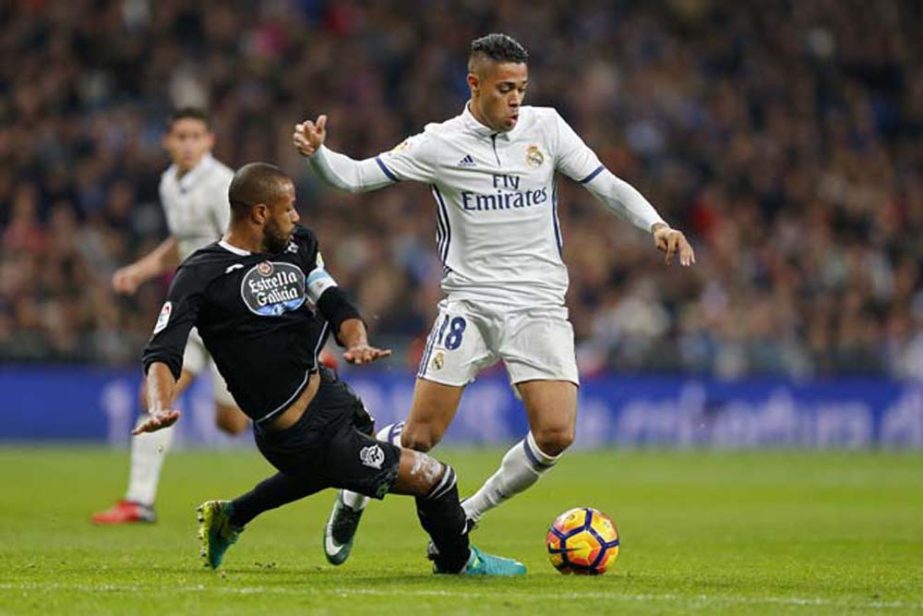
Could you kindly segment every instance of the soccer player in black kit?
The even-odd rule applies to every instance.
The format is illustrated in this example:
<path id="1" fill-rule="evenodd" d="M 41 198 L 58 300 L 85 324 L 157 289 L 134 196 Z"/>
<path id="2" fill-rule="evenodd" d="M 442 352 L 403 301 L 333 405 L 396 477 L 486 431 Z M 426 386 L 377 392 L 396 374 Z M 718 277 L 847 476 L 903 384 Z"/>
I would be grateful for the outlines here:
<path id="1" fill-rule="evenodd" d="M 317 355 L 330 332 L 345 349 L 344 360 L 357 364 L 368 363 L 391 354 L 368 344 L 366 328 L 357 311 L 324 268 L 314 233 L 298 224 L 293 182 L 277 166 L 253 162 L 237 170 L 229 189 L 231 223 L 222 240 L 196 251 L 180 265 L 143 356 L 149 416 L 133 433 L 151 432 L 174 424 L 181 414 L 173 408 L 174 388 L 182 367 L 183 350 L 191 327 L 196 327 L 240 408 L 253 420 L 257 448 L 278 472 L 233 501 L 209 501 L 198 508 L 205 563 L 216 569 L 245 526 L 259 514 L 330 487 L 343 488 L 381 499 L 387 492 L 415 496 L 419 520 L 438 550 L 434 572 L 476 575 L 521 575 L 526 568 L 516 561 L 486 554 L 469 545 L 467 522 L 460 503 L 453 468 L 424 454 L 373 439 L 373 422 L 359 398 L 333 372 L 318 366 Z"/>

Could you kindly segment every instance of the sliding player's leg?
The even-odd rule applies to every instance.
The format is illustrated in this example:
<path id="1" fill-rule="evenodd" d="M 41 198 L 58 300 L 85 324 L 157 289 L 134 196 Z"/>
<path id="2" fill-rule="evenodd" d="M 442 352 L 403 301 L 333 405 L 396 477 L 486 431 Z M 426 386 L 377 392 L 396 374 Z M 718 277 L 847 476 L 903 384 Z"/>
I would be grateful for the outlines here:
<path id="1" fill-rule="evenodd" d="M 398 446 L 404 445 L 412 449 L 423 448 L 427 450 L 441 439 L 455 415 L 464 387 L 447 386 L 422 379 L 417 379 L 410 413 L 406 422 L 386 425 L 376 433 L 376 439 Z M 367 496 L 348 490 L 342 490 L 338 494 L 324 531 L 324 553 L 329 563 L 337 565 L 342 564 L 349 556 L 361 516 L 369 500 Z"/>
<path id="2" fill-rule="evenodd" d="M 205 502 L 196 509 L 199 523 L 200 554 L 206 565 L 213 569 L 219 567 L 229 547 L 236 542 L 248 523 L 262 513 L 308 496 L 325 487 L 323 484 L 306 477 L 294 477 L 280 472 L 259 483 L 250 491 L 232 500 L 214 500 Z"/>
<path id="3" fill-rule="evenodd" d="M 514 560 L 488 554 L 469 544 L 468 533 L 471 529 L 459 501 L 455 472 L 449 465 L 442 463 L 426 454 L 403 448 L 401 456 L 400 472 L 393 488 L 394 493 L 414 495 L 416 499 L 417 513 L 421 524 L 430 536 L 436 552 L 433 556 L 435 573 L 475 575 L 497 575 L 501 576 L 522 575 L 526 572 L 525 566 Z"/>
<path id="4" fill-rule="evenodd" d="M 380 440 L 426 453 L 440 442 L 455 416 L 465 386 L 472 381 L 480 370 L 496 361 L 496 357 L 489 349 L 484 337 L 487 321 L 473 313 L 468 303 L 442 301 L 420 362 L 410 413 L 405 421 L 384 426 L 375 436 Z M 325 557 L 333 564 L 342 564 L 348 557 L 361 515 L 369 499 L 355 492 L 341 491 L 337 496 L 325 529 Z"/>
<path id="5" fill-rule="evenodd" d="M 327 443 L 326 470 L 331 484 L 369 497 L 381 498 L 388 492 L 415 496 L 419 520 L 439 551 L 435 559 L 435 570 L 439 573 L 461 573 L 483 575 L 517 575 L 524 572 L 524 567 L 517 562 L 482 553 L 468 544 L 468 524 L 460 504 L 454 469 L 424 454 L 370 437 L 371 420 L 362 403 L 345 384 L 339 383 L 338 396 L 344 406 L 351 405 L 347 419 L 340 429 L 333 431 Z M 327 408 L 336 407 L 334 396 L 327 395 Z"/>
<path id="6" fill-rule="evenodd" d="M 423 453 L 397 447 L 389 443 L 378 441 L 354 429 L 351 434 L 335 438 L 330 450 L 330 472 L 335 474 L 335 484 L 370 497 L 381 498 L 386 492 L 415 496 L 418 519 L 436 548 L 434 559 L 434 573 L 477 575 L 523 575 L 526 567 L 516 561 L 484 553 L 469 544 L 468 533 L 470 529 L 459 499 L 455 473 L 451 467 Z"/>

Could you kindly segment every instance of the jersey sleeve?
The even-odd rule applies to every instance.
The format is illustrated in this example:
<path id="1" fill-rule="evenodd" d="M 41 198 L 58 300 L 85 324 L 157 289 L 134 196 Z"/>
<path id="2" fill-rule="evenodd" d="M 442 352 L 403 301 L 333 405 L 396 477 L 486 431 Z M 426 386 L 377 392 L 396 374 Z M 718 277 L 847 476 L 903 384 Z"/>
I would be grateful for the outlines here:
<path id="1" fill-rule="evenodd" d="M 389 177 L 384 168 L 379 162 L 379 157 L 357 160 L 343 154 L 334 151 L 322 145 L 315 154 L 308 158 L 308 163 L 311 168 L 325 183 L 338 189 L 353 193 L 359 193 L 377 190 L 393 184 L 398 181 L 395 177 Z"/>
<path id="2" fill-rule="evenodd" d="M 597 156 L 583 141 L 562 117 L 555 110 L 554 117 L 557 134 L 557 143 L 554 157 L 556 170 L 582 184 L 589 182 L 604 169 Z"/>
<path id="3" fill-rule="evenodd" d="M 166 300 L 157 319 L 152 335 L 143 351 L 142 362 L 146 373 L 152 363 L 159 362 L 167 365 L 175 379 L 179 379 L 183 363 L 183 355 L 190 330 L 194 327 L 204 299 L 203 286 L 196 275 L 194 269 L 181 267 L 172 283 Z"/>
<path id="4" fill-rule="evenodd" d="M 435 144 L 433 138 L 425 132 L 408 138 L 389 151 L 379 155 L 376 160 L 382 167 L 384 172 L 394 181 L 409 180 L 430 183 L 434 182 L 435 156 Z"/>
<path id="5" fill-rule="evenodd" d="M 409 138 L 391 150 L 363 160 L 356 160 L 323 146 L 313 155 L 308 158 L 308 164 L 326 183 L 339 189 L 354 193 L 368 192 L 382 188 L 404 180 L 432 183 L 434 177 L 433 150 L 432 140 L 425 132 Z"/>

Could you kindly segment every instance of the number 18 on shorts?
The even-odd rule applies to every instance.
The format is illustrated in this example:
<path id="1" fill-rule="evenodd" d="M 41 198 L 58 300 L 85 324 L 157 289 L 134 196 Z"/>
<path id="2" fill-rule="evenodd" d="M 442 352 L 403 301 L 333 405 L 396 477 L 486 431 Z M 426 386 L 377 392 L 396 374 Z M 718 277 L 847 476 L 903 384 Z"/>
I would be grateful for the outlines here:
<path id="1" fill-rule="evenodd" d="M 513 383 L 536 379 L 565 380 L 579 385 L 574 352 L 573 330 L 567 318 L 567 308 L 559 307 L 496 311 L 487 309 L 464 300 L 443 300 L 439 305 L 439 313 L 428 337 L 417 376 L 424 379 L 447 385 L 463 386 L 473 381 L 480 371 L 502 359 Z"/>

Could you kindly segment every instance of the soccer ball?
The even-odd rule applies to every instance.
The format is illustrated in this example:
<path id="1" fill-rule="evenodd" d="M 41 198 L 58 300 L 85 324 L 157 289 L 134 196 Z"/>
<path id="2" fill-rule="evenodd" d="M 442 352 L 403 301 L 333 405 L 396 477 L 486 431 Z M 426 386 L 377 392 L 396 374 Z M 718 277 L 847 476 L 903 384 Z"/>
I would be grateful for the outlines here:
<path id="1" fill-rule="evenodd" d="M 619 539 L 616 525 L 610 517 L 595 509 L 584 507 L 569 510 L 557 517 L 548 530 L 546 544 L 549 558 L 553 566 L 563 573 L 595 575 L 604 573 L 616 560 L 619 552 Z"/>

